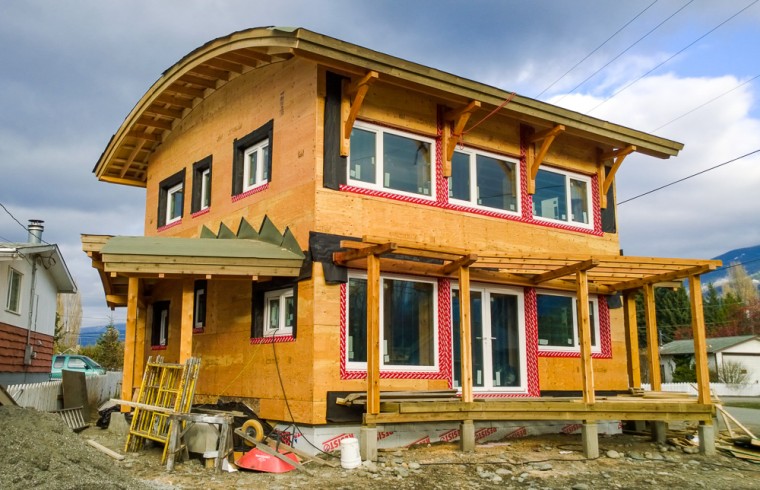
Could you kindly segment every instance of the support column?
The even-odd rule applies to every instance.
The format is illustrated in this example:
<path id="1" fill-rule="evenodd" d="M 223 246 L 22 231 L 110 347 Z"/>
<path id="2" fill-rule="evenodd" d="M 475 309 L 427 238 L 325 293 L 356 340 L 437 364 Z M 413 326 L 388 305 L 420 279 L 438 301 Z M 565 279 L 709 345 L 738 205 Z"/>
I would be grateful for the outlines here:
<path id="1" fill-rule="evenodd" d="M 380 392 L 379 388 L 380 372 L 380 356 L 382 355 L 380 347 L 379 334 L 380 327 L 379 323 L 381 282 L 380 273 L 380 258 L 370 253 L 367 257 L 367 409 L 367 414 L 379 415 L 380 407 Z"/>
<path id="2" fill-rule="evenodd" d="M 593 459 L 599 457 L 598 430 L 598 426 L 596 421 L 584 421 L 582 427 L 582 444 L 585 458 Z"/>
<path id="3" fill-rule="evenodd" d="M 365 425 L 360 428 L 359 446 L 360 444 L 360 456 L 363 461 L 377 461 L 377 430 L 376 426 L 369 426 Z"/>
<path id="4" fill-rule="evenodd" d="M 623 293 L 626 347 L 628 354 L 627 365 L 629 388 L 641 388 L 641 382 L 640 359 L 635 297 L 636 290 L 628 290 Z"/>
<path id="5" fill-rule="evenodd" d="M 663 421 L 651 421 L 651 432 L 652 440 L 662 445 L 666 444 L 667 440 L 667 432 L 668 426 L 667 422 Z"/>
<path id="6" fill-rule="evenodd" d="M 645 315 L 646 321 L 647 345 L 649 376 L 652 391 L 661 391 L 661 377 L 659 361 L 659 342 L 657 325 L 656 320 L 656 313 L 654 287 L 652 284 L 645 284 L 643 288 L 644 294 Z"/>
<path id="7" fill-rule="evenodd" d="M 138 278 L 128 277 L 127 312 L 125 331 L 124 356 L 121 398 L 125 400 L 132 400 L 132 395 L 134 383 L 136 340 L 136 328 L 138 313 L 138 307 L 139 289 L 140 283 Z M 122 405 L 121 412 L 130 412 L 130 407 Z"/>
<path id="8" fill-rule="evenodd" d="M 192 355 L 193 315 L 194 317 L 194 280 L 191 278 L 184 278 L 182 284 L 182 293 L 181 316 L 180 332 L 179 355 L 179 363 L 185 363 Z"/>
<path id="9" fill-rule="evenodd" d="M 714 426 L 711 421 L 709 422 L 700 422 L 698 428 L 698 432 L 700 453 L 706 456 L 711 456 L 716 454 L 715 439 L 715 433 Z"/>
<path id="10" fill-rule="evenodd" d="M 706 335 L 705 330 L 701 285 L 701 281 L 698 275 L 689 276 L 690 301 L 694 347 L 698 393 L 698 403 L 705 404 L 711 403 L 708 362 L 707 357 Z"/>
<path id="11" fill-rule="evenodd" d="M 459 292 L 460 326 L 460 354 L 461 372 L 462 402 L 473 403 L 472 358 L 471 316 L 470 305 L 470 272 L 468 266 L 459 267 Z M 473 450 L 474 448 L 474 428 L 473 430 Z M 472 427 L 472 421 L 470 421 L 470 427 Z M 464 434 L 464 428 L 461 433 Z"/>
<path id="12" fill-rule="evenodd" d="M 591 353 L 591 343 L 589 301 L 588 286 L 588 273 L 584 270 L 576 272 L 577 284 L 578 318 L 580 329 L 580 350 L 581 370 L 583 401 L 587 404 L 593 404 L 595 401 L 595 394 L 592 362 Z"/>
<path id="13" fill-rule="evenodd" d="M 475 451 L 475 444 L 476 446 L 474 424 L 473 420 L 463 420 L 460 425 L 460 449 L 465 452 L 471 452 Z"/>
<path id="14" fill-rule="evenodd" d="M 134 367 L 133 380 L 142 380 L 144 373 L 146 358 L 146 337 L 149 337 L 146 330 L 147 320 L 147 309 L 142 296 L 142 292 L 138 296 L 138 306 L 135 336 Z"/>

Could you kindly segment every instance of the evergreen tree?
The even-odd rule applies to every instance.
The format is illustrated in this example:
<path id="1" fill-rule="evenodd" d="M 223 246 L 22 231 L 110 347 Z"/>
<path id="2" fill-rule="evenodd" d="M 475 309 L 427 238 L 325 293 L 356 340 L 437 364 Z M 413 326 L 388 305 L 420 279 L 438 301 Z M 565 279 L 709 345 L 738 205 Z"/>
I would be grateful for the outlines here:
<path id="1" fill-rule="evenodd" d="M 106 330 L 98 339 L 95 348 L 95 354 L 98 358 L 92 358 L 108 370 L 121 370 L 123 363 L 123 351 L 124 347 L 123 342 L 119 341 L 119 334 L 112 321 L 106 328 Z"/>
<path id="2" fill-rule="evenodd" d="M 718 294 L 717 290 L 711 282 L 707 286 L 707 291 L 704 297 L 703 306 L 706 329 L 708 337 L 715 336 L 714 334 L 724 328 L 728 320 L 728 314 L 725 302 Z"/>

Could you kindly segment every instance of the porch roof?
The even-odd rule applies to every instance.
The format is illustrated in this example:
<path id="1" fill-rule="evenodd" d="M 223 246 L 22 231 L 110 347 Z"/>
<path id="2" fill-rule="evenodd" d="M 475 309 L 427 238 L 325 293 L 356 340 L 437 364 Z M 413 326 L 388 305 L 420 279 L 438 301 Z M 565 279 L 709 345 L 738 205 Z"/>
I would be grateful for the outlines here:
<path id="1" fill-rule="evenodd" d="M 598 294 L 609 294 L 640 288 L 647 284 L 669 283 L 714 270 L 723 263 L 718 260 L 712 260 L 582 254 L 539 254 L 520 251 L 479 251 L 475 253 L 462 249 L 391 240 L 378 237 L 365 237 L 360 241 L 347 240 L 340 243 L 344 250 L 335 253 L 333 259 L 336 264 L 359 268 L 366 268 L 366 257 L 371 254 L 379 256 L 381 271 L 440 277 L 456 278 L 459 267 L 464 265 L 469 267 L 472 281 L 474 281 L 573 291 L 577 288 L 575 274 L 580 271 L 586 271 L 590 292 Z"/>

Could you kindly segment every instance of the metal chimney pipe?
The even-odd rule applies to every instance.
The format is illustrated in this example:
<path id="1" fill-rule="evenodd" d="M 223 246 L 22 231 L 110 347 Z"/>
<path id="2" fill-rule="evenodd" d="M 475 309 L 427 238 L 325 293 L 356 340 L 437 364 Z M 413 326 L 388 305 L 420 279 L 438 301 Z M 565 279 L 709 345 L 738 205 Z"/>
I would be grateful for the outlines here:
<path id="1" fill-rule="evenodd" d="M 42 241 L 42 234 L 44 230 L 43 220 L 30 219 L 28 226 L 28 242 L 34 244 L 40 244 Z"/>

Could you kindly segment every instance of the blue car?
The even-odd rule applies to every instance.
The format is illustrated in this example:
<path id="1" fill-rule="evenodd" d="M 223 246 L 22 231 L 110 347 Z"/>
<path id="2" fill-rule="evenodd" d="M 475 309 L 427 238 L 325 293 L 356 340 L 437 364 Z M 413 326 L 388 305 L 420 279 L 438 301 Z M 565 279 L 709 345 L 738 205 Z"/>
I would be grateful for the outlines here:
<path id="1" fill-rule="evenodd" d="M 105 375 L 107 370 L 90 358 L 82 355 L 60 354 L 53 356 L 50 380 L 61 379 L 61 371 L 64 370 L 84 372 L 86 376 Z"/>

